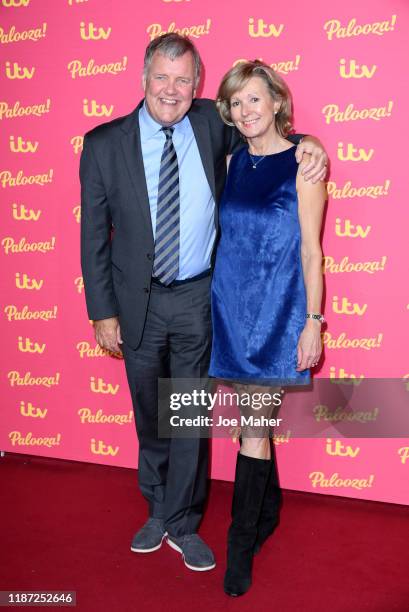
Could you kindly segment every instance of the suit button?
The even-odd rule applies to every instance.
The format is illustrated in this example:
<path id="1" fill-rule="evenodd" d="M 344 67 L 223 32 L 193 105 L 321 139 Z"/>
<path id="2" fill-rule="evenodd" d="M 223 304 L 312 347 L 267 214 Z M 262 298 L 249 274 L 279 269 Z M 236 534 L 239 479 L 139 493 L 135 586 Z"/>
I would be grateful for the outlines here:
<path id="1" fill-rule="evenodd" d="M 145 287 L 144 286 L 143 290 L 145 293 L 149 293 L 149 288 Z"/>
<path id="2" fill-rule="evenodd" d="M 152 255 L 151 253 L 147 253 L 147 259 L 151 261 L 152 259 Z"/>

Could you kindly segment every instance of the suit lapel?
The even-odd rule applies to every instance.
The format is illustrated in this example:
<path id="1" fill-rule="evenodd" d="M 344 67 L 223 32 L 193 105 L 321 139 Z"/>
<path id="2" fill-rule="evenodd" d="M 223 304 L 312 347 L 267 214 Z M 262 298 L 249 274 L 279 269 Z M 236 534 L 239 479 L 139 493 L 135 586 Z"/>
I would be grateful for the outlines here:
<path id="1" fill-rule="evenodd" d="M 204 169 L 214 200 L 216 201 L 215 181 L 213 157 L 213 152 L 211 143 L 209 126 L 206 118 L 193 110 L 188 113 L 189 120 L 190 120 L 197 144 Z"/>
<path id="2" fill-rule="evenodd" d="M 134 189 L 135 195 L 145 221 L 150 229 L 153 238 L 153 234 L 148 193 L 141 146 L 139 124 L 138 118 L 139 110 L 143 104 L 143 99 L 137 107 L 126 119 L 121 127 L 124 132 L 121 139 L 121 144 L 125 165 L 128 171 L 130 179 Z M 213 158 L 213 153 L 208 122 L 206 118 L 193 109 L 188 114 L 195 137 L 203 166 L 214 200 L 216 200 L 215 180 Z"/>
<path id="3" fill-rule="evenodd" d="M 124 133 L 121 139 L 121 143 L 124 160 L 135 192 L 136 198 L 144 218 L 152 234 L 153 241 L 153 234 L 148 193 L 141 146 L 139 124 L 138 118 L 139 110 L 143 103 L 142 101 L 131 115 L 130 114 L 122 127 Z"/>

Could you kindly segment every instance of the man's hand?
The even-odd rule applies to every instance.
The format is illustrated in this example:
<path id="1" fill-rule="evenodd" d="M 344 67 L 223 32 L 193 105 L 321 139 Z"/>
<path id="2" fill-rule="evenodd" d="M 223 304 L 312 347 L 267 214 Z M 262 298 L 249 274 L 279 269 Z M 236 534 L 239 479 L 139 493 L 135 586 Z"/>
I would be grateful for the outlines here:
<path id="1" fill-rule="evenodd" d="M 113 317 L 111 318 L 98 320 L 94 321 L 95 338 L 100 347 L 114 353 L 122 355 L 122 351 L 120 345 L 123 342 L 121 337 L 119 321 L 117 317 Z"/>
<path id="2" fill-rule="evenodd" d="M 320 141 L 312 136 L 305 136 L 302 141 L 297 147 L 296 152 L 296 159 L 299 164 L 302 160 L 304 153 L 311 154 L 311 160 L 302 171 L 303 176 L 306 181 L 310 180 L 314 183 L 318 182 L 319 180 L 324 181 L 327 173 L 328 161 L 328 157 Z"/>

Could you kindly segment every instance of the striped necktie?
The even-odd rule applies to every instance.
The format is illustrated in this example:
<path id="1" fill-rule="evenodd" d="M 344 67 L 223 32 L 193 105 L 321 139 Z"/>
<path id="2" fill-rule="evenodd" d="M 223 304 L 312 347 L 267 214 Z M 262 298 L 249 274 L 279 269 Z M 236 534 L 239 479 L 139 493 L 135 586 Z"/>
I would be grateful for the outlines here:
<path id="1" fill-rule="evenodd" d="M 154 255 L 153 276 L 159 279 L 163 284 L 168 285 L 177 277 L 179 270 L 179 253 L 180 219 L 179 184 L 178 160 L 172 139 L 173 128 L 163 126 L 162 130 L 165 134 L 166 140 L 163 149 L 160 166 L 157 203 L 156 226 L 155 246 Z"/>

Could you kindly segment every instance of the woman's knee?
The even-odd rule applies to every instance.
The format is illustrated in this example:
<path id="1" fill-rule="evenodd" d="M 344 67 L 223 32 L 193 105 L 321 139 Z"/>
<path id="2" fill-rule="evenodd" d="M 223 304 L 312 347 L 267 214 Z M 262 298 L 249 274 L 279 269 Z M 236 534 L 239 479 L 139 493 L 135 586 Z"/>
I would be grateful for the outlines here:
<path id="1" fill-rule="evenodd" d="M 241 453 L 251 456 L 264 458 L 268 458 L 270 451 L 270 441 L 268 437 L 250 437 L 244 436 L 242 439 Z"/>

